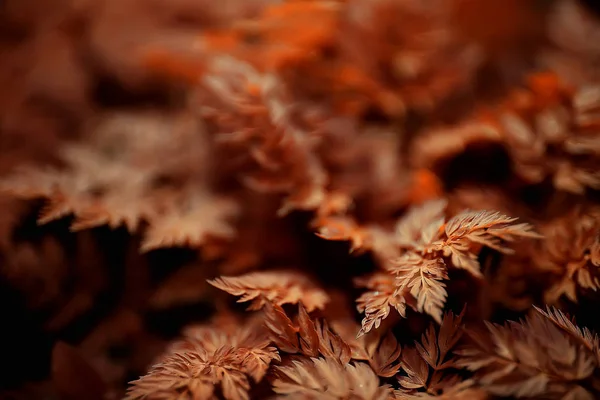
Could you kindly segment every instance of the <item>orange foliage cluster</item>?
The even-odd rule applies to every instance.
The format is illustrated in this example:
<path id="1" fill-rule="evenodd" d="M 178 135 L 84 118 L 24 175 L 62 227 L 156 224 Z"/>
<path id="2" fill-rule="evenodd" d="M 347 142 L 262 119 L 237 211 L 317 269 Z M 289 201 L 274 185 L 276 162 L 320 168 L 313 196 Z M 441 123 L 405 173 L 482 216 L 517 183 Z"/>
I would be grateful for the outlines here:
<path id="1" fill-rule="evenodd" d="M 6 0 L 0 12 L 0 208 L 0 295 L 4 316 L 0 352 L 9 371 L 0 380 L 0 399 L 246 400 L 251 399 L 353 400 L 510 398 L 584 400 L 600 397 L 600 326 L 596 314 L 600 282 L 600 13 L 584 0 L 112 0 L 53 0 L 42 6 L 27 0 Z"/>

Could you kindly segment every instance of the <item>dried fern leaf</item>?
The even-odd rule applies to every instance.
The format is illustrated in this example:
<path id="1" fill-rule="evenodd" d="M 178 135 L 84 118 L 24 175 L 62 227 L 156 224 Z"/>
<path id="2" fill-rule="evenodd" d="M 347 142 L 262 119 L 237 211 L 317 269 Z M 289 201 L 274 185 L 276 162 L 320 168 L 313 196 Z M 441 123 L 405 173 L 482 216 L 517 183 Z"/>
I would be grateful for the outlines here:
<path id="1" fill-rule="evenodd" d="M 600 276 L 598 272 L 600 261 L 597 257 L 600 249 L 600 209 L 593 207 L 581 207 L 577 206 L 562 216 L 540 225 L 539 229 L 544 235 L 544 239 L 536 242 L 527 248 L 527 252 L 522 256 L 529 260 L 538 274 L 550 274 L 552 279 L 545 293 L 544 299 L 547 304 L 555 304 L 564 296 L 573 302 L 577 302 L 579 297 L 588 293 L 600 289 Z"/>
<path id="2" fill-rule="evenodd" d="M 445 394 L 450 398 L 451 393 L 458 394 L 470 388 L 472 382 L 461 378 L 458 374 L 452 372 L 451 369 L 457 367 L 452 353 L 461 336 L 461 322 L 465 311 L 458 316 L 448 312 L 441 321 L 441 325 L 437 328 L 432 324 L 422 336 L 421 341 L 416 343 L 414 348 L 405 348 L 402 354 L 401 365 L 407 375 L 397 377 L 401 387 L 397 393 L 400 394 L 417 396 L 424 395 L 423 390 L 427 393 L 436 393 Z"/>
<path id="3" fill-rule="evenodd" d="M 283 398 L 294 399 L 327 400 L 346 399 L 350 398 L 360 400 L 387 400 L 391 393 L 391 388 L 386 385 L 381 385 L 378 378 L 368 365 L 363 363 L 347 364 L 343 365 L 332 360 L 320 358 L 294 360 L 290 366 L 283 366 L 277 367 L 278 378 L 273 381 L 273 390 Z"/>
<path id="4" fill-rule="evenodd" d="M 319 353 L 328 359 L 334 359 L 339 360 L 341 364 L 347 364 L 351 358 L 351 350 L 349 345 L 336 333 L 331 330 L 325 320 L 316 320 L 315 325 L 319 340 Z"/>
<path id="5" fill-rule="evenodd" d="M 174 114 L 150 112 L 120 112 L 103 114 L 91 125 L 89 134 L 82 141 L 65 145 L 60 151 L 65 165 L 63 169 L 33 168 L 21 168 L 2 183 L 3 189 L 23 198 L 41 198 L 47 201 L 39 217 L 39 223 L 47 223 L 70 214 L 74 215 L 72 230 L 88 229 L 103 225 L 113 228 L 124 226 L 131 232 L 137 232 L 145 221 L 149 225 L 143 245 L 144 250 L 177 245 L 201 245 L 208 234 L 230 238 L 234 233 L 229 220 L 237 215 L 237 205 L 228 199 L 220 198 L 207 187 L 208 170 L 212 164 L 206 136 L 197 119 L 185 113 Z M 156 154 L 161 154 L 161 162 L 156 162 Z"/>
<path id="6" fill-rule="evenodd" d="M 265 325 L 271 333 L 271 341 L 283 352 L 292 354 L 300 352 L 300 342 L 297 334 L 298 329 L 280 306 L 267 302 L 264 307 L 265 315 Z"/>
<path id="7" fill-rule="evenodd" d="M 271 346 L 269 340 L 264 338 L 264 334 L 254 323 L 235 327 L 233 331 L 219 329 L 208 326 L 188 332 L 188 337 L 179 342 L 175 342 L 157 364 L 152 367 L 148 374 L 133 382 L 132 381 L 126 399 L 156 399 L 175 398 L 194 399 L 198 398 L 207 399 L 217 398 L 216 389 L 220 387 L 223 398 L 230 400 L 249 400 L 250 378 L 255 382 L 260 382 L 265 375 L 272 361 L 280 359 L 277 349 Z"/>
<path id="8" fill-rule="evenodd" d="M 467 270 L 476 277 L 482 277 L 477 257 L 478 247 L 486 246 L 505 253 L 512 252 L 504 243 L 513 241 L 519 238 L 539 238 L 530 225 L 525 223 L 515 224 L 516 219 L 492 211 L 464 211 L 445 222 L 444 212 L 447 205 L 446 200 L 433 200 L 412 208 L 396 223 L 395 234 L 388 236 L 387 242 L 379 239 L 380 246 L 373 246 L 372 250 L 382 259 L 389 258 L 381 264 L 389 274 L 379 273 L 358 283 L 372 290 L 357 298 L 359 310 L 366 313 L 361 334 L 378 327 L 382 320 L 389 316 L 389 307 L 393 305 L 403 316 L 407 303 L 417 311 L 431 315 L 436 321 L 440 323 L 447 295 L 446 282 L 449 268 L 459 268 Z M 397 256 L 392 256 L 395 252 L 388 248 L 395 246 Z M 394 277 L 394 284 L 389 280 Z"/>
<path id="9" fill-rule="evenodd" d="M 375 335 L 369 335 L 365 336 L 365 350 L 368 356 L 368 362 L 375 373 L 380 377 L 387 378 L 394 376 L 400 368 L 400 364 L 398 361 L 401 355 L 402 349 L 392 332 L 389 331 L 378 337 Z"/>
<path id="10" fill-rule="evenodd" d="M 419 243 L 430 243 L 433 235 L 426 231 L 426 227 L 435 226 L 439 227 L 443 226 L 445 217 L 444 212 L 447 206 L 447 201 L 442 199 L 429 201 L 419 206 L 412 207 L 403 218 L 398 221 L 395 228 L 395 239 L 398 244 L 403 247 L 412 247 Z"/>
<path id="11" fill-rule="evenodd" d="M 547 307 L 545 311 L 540 308 L 534 306 L 535 310 L 574 338 L 580 340 L 583 345 L 591 352 L 595 354 L 599 367 L 600 365 L 600 339 L 596 333 L 594 333 L 587 328 L 580 328 L 568 316 L 558 309 L 551 307 Z"/>
<path id="12" fill-rule="evenodd" d="M 235 296 L 241 296 L 238 302 L 252 301 L 249 310 L 256 310 L 262 308 L 268 301 L 277 305 L 302 303 L 308 312 L 318 309 L 323 309 L 329 299 L 325 291 L 315 285 L 309 277 L 299 272 L 282 270 L 276 271 L 254 272 L 235 277 L 221 277 L 209 281 L 210 284 Z"/>
<path id="13" fill-rule="evenodd" d="M 450 219 L 446 224 L 444 230 L 447 237 L 445 244 L 450 245 L 460 241 L 464 238 L 474 243 L 481 244 L 501 252 L 509 252 L 511 250 L 502 245 L 502 242 L 509 242 L 513 241 L 517 238 L 540 238 L 541 236 L 533 231 L 533 227 L 526 223 L 517 224 L 513 224 L 518 218 L 509 217 L 498 212 L 482 211 L 465 211 Z"/>
<path id="14" fill-rule="evenodd" d="M 417 350 L 413 348 L 408 349 L 404 349 L 401 362 L 402 370 L 408 375 L 399 377 L 398 381 L 401 387 L 407 392 L 419 390 L 426 387 L 429 376 L 429 368 L 426 362 L 420 356 Z"/>
<path id="15" fill-rule="evenodd" d="M 489 394 L 480 388 L 474 388 L 472 380 L 465 380 L 451 387 L 447 388 L 443 393 L 437 394 L 430 394 L 426 392 L 407 393 L 402 390 L 394 390 L 394 399 L 399 400 L 416 400 L 420 399 L 441 400 L 486 400 L 490 398 Z"/>
<path id="16" fill-rule="evenodd" d="M 240 210 L 238 204 L 230 199 L 211 195 L 207 192 L 202 192 L 179 202 L 178 206 L 165 213 L 148 218 L 149 226 L 145 232 L 141 247 L 142 251 L 148 251 L 160 248 L 180 246 L 199 247 L 203 244 L 208 236 L 223 238 L 232 238 L 235 234 L 234 228 L 227 222 L 238 215 Z"/>
<path id="17" fill-rule="evenodd" d="M 301 352 L 310 357 L 315 357 L 319 355 L 319 349 L 320 339 L 314 323 L 310 318 L 304 307 L 300 303 L 299 307 L 298 320 L 298 333 Z"/>
<path id="18" fill-rule="evenodd" d="M 404 296 L 397 291 L 394 277 L 387 273 L 379 272 L 367 277 L 356 280 L 357 286 L 369 289 L 356 300 L 358 312 L 365 312 L 365 317 L 362 322 L 362 327 L 357 335 L 359 337 L 380 326 L 382 320 L 388 317 L 391 308 L 396 309 L 400 315 L 405 316 L 406 308 L 406 302 Z"/>
<path id="19" fill-rule="evenodd" d="M 429 259 L 423 258 L 419 253 L 406 253 L 395 261 L 393 271 L 396 275 L 397 293 L 409 293 L 416 301 L 416 307 L 417 311 L 426 313 L 432 316 L 436 321 L 441 322 L 442 311 L 447 297 L 446 286 L 442 281 L 448 279 L 445 265 L 442 259 Z"/>
<path id="20" fill-rule="evenodd" d="M 585 393 L 585 388 L 598 386 L 596 374 L 599 365 L 596 350 L 587 343 L 572 325 L 556 310 L 550 310 L 545 313 L 537 311 L 518 323 L 512 322 L 502 326 L 487 323 L 490 338 L 473 331 L 468 331 L 472 342 L 458 352 L 459 358 L 457 364 L 475 372 L 475 380 L 487 391 L 497 396 L 533 397 L 553 397 L 562 398 L 568 394 Z"/>
<path id="21" fill-rule="evenodd" d="M 350 218 L 346 216 L 329 216 L 320 218 L 313 222 L 313 224 L 317 230 L 316 234 L 323 239 L 337 241 L 349 241 L 351 245 L 351 252 L 361 249 L 368 248 L 370 239 L 369 232 L 359 226 Z"/>
<path id="22" fill-rule="evenodd" d="M 564 82 L 564 75 L 553 72 L 538 72 L 530 76 L 523 87 L 512 90 L 505 99 L 491 109 L 480 110 L 469 120 L 450 128 L 421 136 L 414 144 L 415 166 L 427 166 L 449 156 L 453 157 L 464 151 L 468 144 L 480 142 L 504 147 L 508 152 L 514 173 L 527 184 L 538 184 L 546 180 L 551 181 L 556 189 L 578 195 L 584 195 L 588 189 L 597 190 L 600 186 L 600 177 L 598 161 L 599 139 L 597 126 L 600 120 L 597 111 L 600 100 L 597 79 L 581 80 L 575 85 Z M 573 18 L 573 1 L 563 1 L 561 5 L 572 4 L 565 9 Z M 419 163 L 422 153 L 425 157 L 425 165 Z M 564 36 L 564 29 L 559 35 Z M 579 17 L 582 23 L 584 18 Z"/>
<path id="23" fill-rule="evenodd" d="M 282 194 L 286 196 L 277 214 L 283 216 L 294 210 L 317 210 L 327 198 L 325 187 L 328 182 L 328 175 L 314 149 L 320 141 L 310 124 L 300 124 L 294 114 L 290 97 L 285 83 L 274 73 L 264 73 L 241 59 L 221 54 L 209 60 L 209 70 L 201 81 L 210 94 L 206 103 L 213 103 L 217 105 L 214 113 L 205 116 L 220 132 L 234 132 L 222 144 L 231 144 L 235 142 L 241 155 L 252 160 L 255 164 L 241 175 L 242 182 L 252 189 L 261 192 Z"/>
<path id="24" fill-rule="evenodd" d="M 379 376 L 384 378 L 388 378 L 395 375 L 398 371 L 400 367 L 399 360 L 402 350 L 394 335 L 391 331 L 374 330 L 357 338 L 357 334 L 362 327 L 351 320 L 332 320 L 332 325 L 333 329 L 347 345 L 350 351 L 350 358 L 359 361 L 367 361 L 375 373 Z"/>
<path id="25" fill-rule="evenodd" d="M 297 321 L 295 325 L 288 317 L 279 305 L 268 304 L 265 308 L 266 326 L 270 330 L 273 343 L 283 352 L 291 354 L 299 353 L 305 356 L 312 357 L 317 357 L 320 355 L 330 360 L 334 360 L 342 364 L 347 364 L 351 358 L 351 353 L 350 346 L 338 335 L 330 329 L 326 321 L 320 320 L 313 320 L 308 314 L 305 308 L 300 303 Z"/>

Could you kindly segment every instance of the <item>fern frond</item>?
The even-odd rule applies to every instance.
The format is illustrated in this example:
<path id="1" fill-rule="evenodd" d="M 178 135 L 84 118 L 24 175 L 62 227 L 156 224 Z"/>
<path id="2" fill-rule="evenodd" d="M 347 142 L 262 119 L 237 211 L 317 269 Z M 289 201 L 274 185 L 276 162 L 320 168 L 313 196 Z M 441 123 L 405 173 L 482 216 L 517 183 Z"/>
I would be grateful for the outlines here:
<path id="1" fill-rule="evenodd" d="M 221 277 L 209 281 L 210 284 L 235 296 L 241 296 L 238 302 L 252 301 L 248 309 L 255 310 L 262 308 L 267 301 L 277 305 L 302 303 L 309 312 L 318 309 L 323 309 L 329 299 L 325 291 L 317 286 L 314 282 L 305 275 L 299 272 L 288 270 L 254 272 L 239 276 L 231 277 Z"/>
<path id="2" fill-rule="evenodd" d="M 432 316 L 436 321 L 441 322 L 442 310 L 444 306 L 447 295 L 445 285 L 442 281 L 448 279 L 445 265 L 442 259 L 426 259 L 416 253 L 407 253 L 394 262 L 393 271 L 396 275 L 397 293 L 408 293 L 416 299 L 416 307 L 417 311 L 426 313 Z"/>
<path id="3" fill-rule="evenodd" d="M 363 363 L 358 363 L 342 365 L 329 359 L 318 358 L 294 360 L 290 366 L 277 366 L 278 378 L 273 381 L 273 389 L 282 398 L 318 400 L 316 399 L 339 400 L 351 398 L 359 400 L 388 400 L 392 389 L 387 385 L 381 385 L 378 378 L 368 365 Z"/>
<path id="4" fill-rule="evenodd" d="M 263 379 L 272 361 L 280 361 L 277 349 L 271 346 L 269 340 L 265 340 L 264 335 L 255 325 L 238 325 L 234 331 L 225 331 L 207 326 L 202 329 L 196 329 L 186 338 L 179 342 L 175 342 L 168 351 L 150 370 L 148 374 L 132 382 L 126 398 L 130 400 L 152 398 L 195 398 L 210 399 L 215 398 L 218 386 L 224 398 L 228 400 L 249 400 L 250 378 L 257 383 Z"/>
<path id="5" fill-rule="evenodd" d="M 562 397 L 570 393 L 580 392 L 589 397 L 586 387 L 593 387 L 598 384 L 595 373 L 600 365 L 597 356 L 597 348 L 591 347 L 579 330 L 558 311 L 549 308 L 548 312 L 537 311 L 518 323 L 512 322 L 502 326 L 487 323 L 487 328 L 491 337 L 487 338 L 480 333 L 469 331 L 471 342 L 458 352 L 457 365 L 465 367 L 474 372 L 476 381 L 485 389 L 494 395 L 522 397 Z"/>
<path id="6" fill-rule="evenodd" d="M 440 398 L 452 398 L 469 393 L 477 394 L 477 391 L 471 392 L 473 382 L 469 380 L 463 380 L 456 371 L 452 371 L 456 366 L 453 352 L 462 335 L 461 323 L 465 311 L 457 316 L 451 313 L 445 314 L 438 329 L 432 324 L 422 336 L 421 341 L 416 343 L 414 348 L 404 348 L 401 360 L 401 367 L 407 375 L 397 377 L 401 388 L 396 392 L 398 396 L 409 398 L 427 397 L 429 393 L 439 394 Z"/>
<path id="7" fill-rule="evenodd" d="M 357 279 L 356 284 L 360 287 L 364 287 L 370 290 L 361 295 L 356 301 L 358 312 L 365 312 L 365 317 L 362 322 L 362 326 L 357 336 L 359 337 L 370 331 L 379 327 L 381 323 L 389 314 L 391 308 L 396 309 L 400 315 L 405 316 L 406 308 L 406 301 L 403 295 L 397 291 L 394 277 L 387 273 L 380 272 L 361 279 Z"/>
<path id="8" fill-rule="evenodd" d="M 148 218 L 149 226 L 145 232 L 141 247 L 141 251 L 148 251 L 160 248 L 180 246 L 199 247 L 203 244 L 208 236 L 213 236 L 221 238 L 230 238 L 235 235 L 235 231 L 228 221 L 239 215 L 239 205 L 230 199 L 216 196 L 205 193 L 199 193 L 187 199 L 181 199 L 176 207 L 172 207 L 165 213 Z"/>

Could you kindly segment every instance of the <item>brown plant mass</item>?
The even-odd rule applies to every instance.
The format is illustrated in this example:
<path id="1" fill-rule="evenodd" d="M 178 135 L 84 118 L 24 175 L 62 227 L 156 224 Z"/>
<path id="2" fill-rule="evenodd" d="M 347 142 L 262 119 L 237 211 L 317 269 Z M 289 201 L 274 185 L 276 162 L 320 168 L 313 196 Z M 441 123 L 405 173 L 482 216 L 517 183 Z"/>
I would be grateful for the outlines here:
<path id="1" fill-rule="evenodd" d="M 54 0 L 6 0 L 0 3 L 0 298 L 3 325 L 0 331 L 0 353 L 6 369 L 0 377 L 0 399 L 93 400 L 217 400 L 284 399 L 303 400 L 506 399 L 589 400 L 600 398 L 600 321 L 595 315 L 600 302 L 600 8 L 591 0 Z"/>

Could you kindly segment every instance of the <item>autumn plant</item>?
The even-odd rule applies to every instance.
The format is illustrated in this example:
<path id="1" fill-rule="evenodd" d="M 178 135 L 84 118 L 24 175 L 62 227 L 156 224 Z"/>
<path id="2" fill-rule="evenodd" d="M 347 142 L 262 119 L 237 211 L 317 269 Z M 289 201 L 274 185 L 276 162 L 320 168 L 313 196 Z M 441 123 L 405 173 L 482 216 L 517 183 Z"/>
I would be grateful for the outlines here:
<path id="1" fill-rule="evenodd" d="M 0 387 L 0 398 L 171 400 L 305 399 L 310 400 L 490 399 L 503 398 L 586 400 L 600 398 L 600 324 L 595 314 L 600 298 L 600 41 L 600 14 L 584 0 L 235 0 L 184 2 L 142 0 L 52 3 L 51 18 L 10 0 L 2 20 L 0 82 L 6 85 L 0 115 L 0 290 L 8 323 L 2 344 L 5 364 L 13 367 Z"/>

